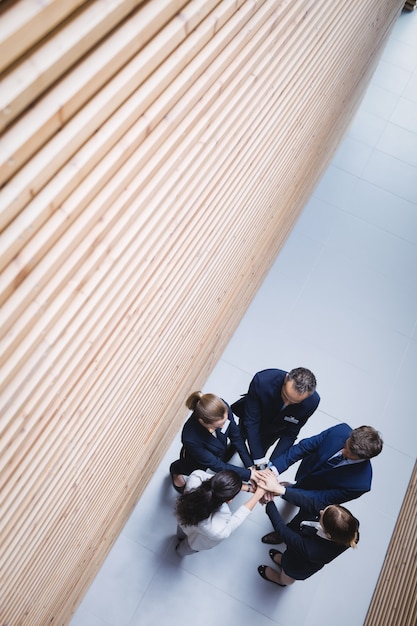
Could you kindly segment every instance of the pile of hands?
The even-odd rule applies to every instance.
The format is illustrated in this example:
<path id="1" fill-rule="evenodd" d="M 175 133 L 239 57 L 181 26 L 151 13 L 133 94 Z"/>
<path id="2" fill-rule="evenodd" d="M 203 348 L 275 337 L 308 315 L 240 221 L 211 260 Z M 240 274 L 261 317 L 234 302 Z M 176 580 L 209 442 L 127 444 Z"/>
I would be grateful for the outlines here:
<path id="1" fill-rule="evenodd" d="M 273 500 L 275 495 L 284 495 L 287 487 L 279 481 L 279 476 L 271 469 L 268 468 L 263 470 L 251 470 L 251 482 L 254 487 L 256 492 L 263 491 L 262 496 L 259 501 L 262 505 Z"/>

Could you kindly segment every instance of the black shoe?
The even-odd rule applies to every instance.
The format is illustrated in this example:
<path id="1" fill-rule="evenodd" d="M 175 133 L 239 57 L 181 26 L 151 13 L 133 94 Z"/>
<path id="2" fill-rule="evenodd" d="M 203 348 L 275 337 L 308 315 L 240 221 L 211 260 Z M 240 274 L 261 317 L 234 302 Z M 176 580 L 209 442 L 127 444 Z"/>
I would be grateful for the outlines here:
<path id="1" fill-rule="evenodd" d="M 176 491 L 180 494 L 183 494 L 185 489 L 185 483 L 182 487 L 175 485 L 174 480 L 174 476 L 172 472 L 170 472 L 171 480 L 172 485 Z"/>
<path id="2" fill-rule="evenodd" d="M 273 532 L 267 534 L 262 537 L 262 542 L 266 544 L 277 544 L 282 543 L 282 539 L 281 538 L 277 532 L 273 531 Z"/>
<path id="3" fill-rule="evenodd" d="M 280 551 L 274 549 L 270 549 L 269 551 L 269 555 L 271 559 L 274 563 L 276 565 L 280 566 L 280 564 L 275 561 L 274 558 L 276 554 L 280 554 L 282 556 L 283 553 Z"/>
<path id="4" fill-rule="evenodd" d="M 285 587 L 288 585 L 283 585 L 272 580 L 268 578 L 265 571 L 267 566 L 265 565 L 261 565 L 259 566 L 258 567 L 258 572 L 262 578 L 263 578 L 268 581 L 281 587 Z"/>

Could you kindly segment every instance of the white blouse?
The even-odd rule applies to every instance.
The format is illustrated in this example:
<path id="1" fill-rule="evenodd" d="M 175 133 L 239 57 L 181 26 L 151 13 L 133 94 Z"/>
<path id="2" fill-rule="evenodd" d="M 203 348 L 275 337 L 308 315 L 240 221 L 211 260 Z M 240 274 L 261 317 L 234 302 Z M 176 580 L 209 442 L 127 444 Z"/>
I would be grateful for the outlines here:
<path id="1" fill-rule="evenodd" d="M 219 510 L 206 519 L 193 526 L 184 526 L 180 524 L 180 527 L 187 536 L 188 542 L 192 549 L 198 551 L 207 550 L 215 546 L 228 537 L 242 524 L 251 512 L 246 506 L 241 505 L 233 515 L 227 503 L 223 503 Z M 212 477 L 214 475 L 201 470 L 194 470 L 188 478 L 185 490 L 187 492 L 199 486 L 203 481 Z"/>

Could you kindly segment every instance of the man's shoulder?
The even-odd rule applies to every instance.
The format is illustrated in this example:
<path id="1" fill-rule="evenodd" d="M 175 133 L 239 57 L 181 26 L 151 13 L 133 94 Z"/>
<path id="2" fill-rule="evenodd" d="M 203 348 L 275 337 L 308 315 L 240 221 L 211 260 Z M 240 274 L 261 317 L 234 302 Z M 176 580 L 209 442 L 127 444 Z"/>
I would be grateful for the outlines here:
<path id="1" fill-rule="evenodd" d="M 341 439 L 346 440 L 349 436 L 352 430 L 352 429 L 347 423 L 341 423 L 330 427 L 326 429 L 306 440 L 307 441 L 312 440 L 316 440 L 322 442 L 331 441 L 335 439 Z"/>
<path id="2" fill-rule="evenodd" d="M 287 371 L 275 368 L 268 368 L 270 369 L 265 369 L 257 372 L 254 377 L 257 381 L 270 383 L 271 382 L 280 382 L 286 377 Z"/>
<path id="3" fill-rule="evenodd" d="M 339 434 L 337 435 L 346 434 L 348 437 L 352 431 L 352 427 L 346 423 L 340 423 L 327 429 L 327 433 L 328 432 L 332 434 Z"/>
<path id="4" fill-rule="evenodd" d="M 311 395 L 304 399 L 300 404 L 304 407 L 313 407 L 317 408 L 320 402 L 320 397 L 317 391 L 314 391 Z"/>

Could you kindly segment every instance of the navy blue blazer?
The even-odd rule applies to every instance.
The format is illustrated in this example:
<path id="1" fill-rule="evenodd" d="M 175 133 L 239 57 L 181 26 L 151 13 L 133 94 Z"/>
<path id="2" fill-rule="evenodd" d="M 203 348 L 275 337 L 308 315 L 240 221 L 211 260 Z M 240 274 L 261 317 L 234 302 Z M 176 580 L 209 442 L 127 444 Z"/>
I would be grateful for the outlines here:
<path id="1" fill-rule="evenodd" d="M 282 568 L 287 575 L 297 580 L 304 580 L 320 570 L 326 564 L 330 562 L 346 550 L 348 546 L 340 545 L 335 542 L 318 536 L 315 528 L 307 527 L 302 527 L 297 531 L 292 530 L 286 526 L 273 502 L 269 502 L 266 507 L 266 511 L 275 529 L 286 544 L 287 548 L 282 556 L 281 563 Z"/>
<path id="2" fill-rule="evenodd" d="M 289 405 L 285 407 L 281 396 L 281 392 L 287 372 L 279 369 L 267 369 L 257 373 L 251 381 L 247 395 L 233 404 L 232 409 L 240 418 L 247 438 L 251 454 L 254 459 L 263 458 L 268 448 L 280 437 L 279 443 L 272 454 L 282 454 L 288 450 L 296 439 L 300 430 L 317 408 L 320 401 L 319 393 L 315 392 L 299 404 Z"/>
<path id="3" fill-rule="evenodd" d="M 294 486 L 287 487 L 284 499 L 298 506 L 303 507 L 308 499 L 308 508 L 317 511 L 330 504 L 340 504 L 357 498 L 371 489 L 372 475 L 372 467 L 369 460 L 335 467 L 330 467 L 327 462 L 330 457 L 343 448 L 352 431 L 348 424 L 342 423 L 326 430 L 315 436 L 304 439 L 290 448 L 286 453 L 271 459 L 280 474 L 294 463 L 302 459 L 295 478 L 296 482 Z"/>
<path id="4" fill-rule="evenodd" d="M 187 464 L 195 469 L 211 470 L 217 473 L 222 470 L 229 469 L 236 471 L 244 481 L 249 481 L 251 472 L 248 468 L 252 466 L 253 462 L 246 447 L 243 437 L 239 428 L 234 419 L 233 414 L 229 405 L 225 403 L 228 410 L 228 421 L 222 429 L 216 429 L 216 437 L 200 424 L 194 413 L 190 417 L 184 425 L 181 438 L 185 451 L 185 457 Z M 224 461 L 223 459 L 226 455 L 228 446 L 228 437 L 236 449 L 245 467 L 239 467 Z"/>

